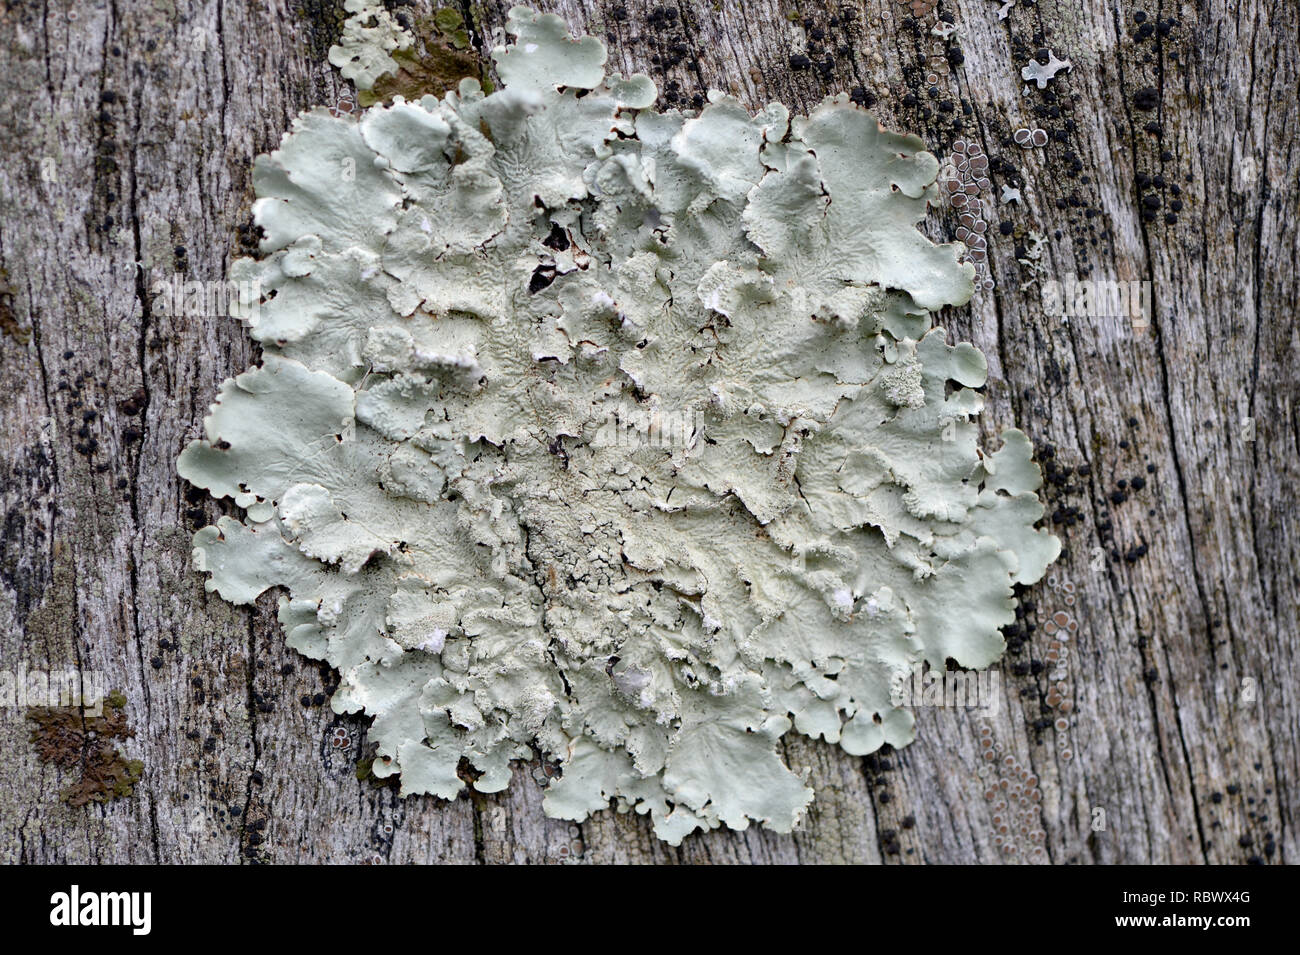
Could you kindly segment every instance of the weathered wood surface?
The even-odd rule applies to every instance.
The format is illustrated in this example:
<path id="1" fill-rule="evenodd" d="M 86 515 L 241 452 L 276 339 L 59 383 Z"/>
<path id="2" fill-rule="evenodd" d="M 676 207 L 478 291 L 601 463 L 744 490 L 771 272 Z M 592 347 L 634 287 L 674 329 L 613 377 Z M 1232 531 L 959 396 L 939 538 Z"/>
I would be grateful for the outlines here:
<path id="1" fill-rule="evenodd" d="M 1044 492 L 1050 510 L 1078 508 L 1055 579 L 1075 588 L 1070 761 L 1062 758 L 1054 730 L 1035 731 L 1048 673 L 1016 674 L 1048 650 L 1041 626 L 1006 664 L 994 737 L 1042 780 L 1041 822 L 1051 862 L 1280 862 L 1300 860 L 1297 465 L 1297 25 L 1286 0 L 1120 3 L 1091 0 L 1021 0 L 1000 23 L 994 0 L 960 0 L 918 20 L 896 0 L 847 3 L 553 0 L 537 4 L 608 40 L 615 68 L 648 71 L 682 107 L 710 86 L 732 91 L 753 106 L 774 98 L 804 110 L 826 93 L 861 87 L 887 125 L 919 132 L 941 157 L 960 134 L 1007 161 L 1023 178 L 1021 204 L 998 204 L 989 255 L 998 289 L 944 319 L 956 337 L 975 342 L 991 360 L 985 428 L 1017 424 L 1074 472 Z M 1002 860 L 978 768 L 979 719 L 951 708 L 920 711 L 915 744 L 882 760 L 853 759 L 827 745 L 789 739 L 790 764 L 810 768 L 819 798 L 797 834 L 714 832 L 673 849 L 655 842 L 643 820 L 604 812 L 580 827 L 545 819 L 527 766 L 504 795 L 444 803 L 357 781 L 353 765 L 365 752 L 365 723 L 300 700 L 328 691 L 330 675 L 284 649 L 269 595 L 250 613 L 208 596 L 189 566 L 189 534 L 219 513 L 210 501 L 189 501 L 172 465 L 222 381 L 254 358 L 234 321 L 168 316 L 151 302 L 151 284 L 174 274 L 215 281 L 241 251 L 238 224 L 248 221 L 250 159 L 276 143 L 297 110 L 337 100 L 344 86 L 325 61 L 342 5 L 321 1 L 17 2 L 0 7 L 0 258 L 5 286 L 0 301 L 0 669 L 91 669 L 124 695 L 144 778 L 129 798 L 74 808 L 58 797 L 75 775 L 38 759 L 22 709 L 0 710 L 0 860 L 30 862 L 375 861 L 990 862 Z M 1149 330 L 1114 320 L 1049 318 L 1016 253 L 1029 229 L 1045 234 L 1044 279 L 1095 269 L 1094 277 L 1151 281 L 1154 310 Z M 1074 63 L 1043 92 L 1026 91 L 1018 71 L 1041 46 Z M 479 49 L 499 41 L 507 2 L 465 3 Z M 951 13 L 961 54 L 932 59 L 938 12 Z M 1038 625 L 1066 598 L 1044 584 L 1027 593 Z M 1009 137 L 1022 124 L 1050 131 L 1048 147 L 1024 152 Z M 1137 41 L 1135 12 L 1178 24 Z M 953 234 L 954 214 L 937 210 L 926 227 L 934 238 Z M 1114 505 L 1115 482 L 1138 475 L 1147 485 Z M 1153 193 L 1162 206 L 1145 222 L 1141 198 Z M 1016 177 L 995 162 L 995 190 Z"/>

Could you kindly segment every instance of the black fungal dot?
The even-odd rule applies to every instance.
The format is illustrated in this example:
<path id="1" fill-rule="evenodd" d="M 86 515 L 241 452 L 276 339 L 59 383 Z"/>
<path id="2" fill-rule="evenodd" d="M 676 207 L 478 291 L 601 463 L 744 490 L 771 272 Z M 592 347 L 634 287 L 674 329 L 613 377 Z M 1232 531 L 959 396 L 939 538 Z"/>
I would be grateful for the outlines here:
<path id="1" fill-rule="evenodd" d="M 1124 560 L 1129 563 L 1134 563 L 1146 555 L 1148 551 L 1148 545 L 1144 543 L 1130 549 L 1124 556 Z"/>
<path id="2" fill-rule="evenodd" d="M 877 98 L 875 94 L 861 86 L 856 86 L 850 92 L 850 100 L 856 104 L 865 108 L 872 108 L 877 102 Z"/>
<path id="3" fill-rule="evenodd" d="M 1145 87 L 1137 92 L 1134 97 L 1134 103 L 1137 108 L 1146 111 L 1155 110 L 1159 104 L 1159 92 L 1153 87 Z"/>

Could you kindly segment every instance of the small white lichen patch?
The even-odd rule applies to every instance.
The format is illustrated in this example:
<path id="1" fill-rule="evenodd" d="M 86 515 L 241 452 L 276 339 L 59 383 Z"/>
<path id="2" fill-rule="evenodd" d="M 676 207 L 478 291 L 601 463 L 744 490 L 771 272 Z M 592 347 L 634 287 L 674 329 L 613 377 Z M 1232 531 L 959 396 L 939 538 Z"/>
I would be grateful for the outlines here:
<path id="1" fill-rule="evenodd" d="M 814 795 L 778 754 L 777 740 L 792 729 L 859 754 L 912 740 L 912 714 L 891 704 L 891 683 L 920 660 L 984 668 L 1000 658 L 1016 585 L 1037 581 L 1060 546 L 1038 523 L 1040 475 L 1024 435 L 1009 429 L 993 455 L 977 446 L 986 361 L 970 344 L 949 345 L 929 311 L 969 300 L 973 274 L 955 245 L 932 245 L 916 228 L 937 196 L 938 163 L 917 138 L 889 132 L 841 95 L 792 120 L 780 104 L 754 115 L 719 92 L 699 114 L 653 111 L 654 85 L 645 77 L 605 77 L 601 43 L 569 36 L 558 18 L 515 9 L 508 28 L 518 41 L 495 54 L 504 89 L 487 96 L 472 79 L 444 97 L 372 107 L 356 122 L 318 110 L 300 115 L 276 152 L 257 160 L 255 219 L 265 232 L 261 259 L 235 262 L 232 276 L 264 295 L 240 306 L 265 359 L 223 386 L 204 429 L 178 460 L 182 476 L 245 510 L 195 534 L 195 563 L 222 598 L 245 604 L 273 586 L 290 646 L 339 670 L 334 710 L 372 715 L 378 777 L 400 774 L 403 794 L 503 789 L 513 760 L 541 754 L 561 767 L 543 802 L 550 816 L 579 820 L 611 803 L 649 815 L 659 836 L 675 843 L 696 829 L 759 823 L 789 832 Z"/>
<path id="2" fill-rule="evenodd" d="M 1048 64 L 1042 64 L 1036 59 L 1032 59 L 1021 71 L 1022 78 L 1027 82 L 1034 82 L 1039 89 L 1046 89 L 1049 81 L 1055 78 L 1058 73 L 1063 70 L 1068 71 L 1072 69 L 1072 63 L 1068 60 L 1059 60 L 1051 50 L 1048 50 Z"/>
<path id="3" fill-rule="evenodd" d="M 1000 22 L 1007 19 L 1010 13 L 1011 9 L 1015 6 L 1016 0 L 994 0 L 998 5 L 997 15 Z"/>
<path id="4" fill-rule="evenodd" d="M 330 47 L 328 56 L 330 63 L 339 69 L 345 78 L 353 81 L 359 90 L 370 90 L 381 75 L 398 72 L 399 64 L 389 55 L 397 50 L 408 50 L 414 45 L 414 39 L 385 8 L 379 0 L 346 0 L 345 9 L 350 15 L 345 22 L 339 44 Z"/>

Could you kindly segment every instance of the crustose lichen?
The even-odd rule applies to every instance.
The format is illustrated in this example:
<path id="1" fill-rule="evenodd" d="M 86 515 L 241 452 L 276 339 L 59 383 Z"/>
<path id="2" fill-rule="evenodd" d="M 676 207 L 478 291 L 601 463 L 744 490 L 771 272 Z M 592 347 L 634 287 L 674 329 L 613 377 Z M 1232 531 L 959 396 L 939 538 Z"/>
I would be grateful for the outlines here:
<path id="1" fill-rule="evenodd" d="M 973 274 L 954 245 L 933 245 L 915 228 L 937 193 L 938 164 L 916 138 L 884 132 L 871 115 L 838 96 L 793 121 L 780 104 L 754 114 L 717 92 L 698 115 L 650 110 L 656 92 L 648 77 L 606 76 L 601 42 L 568 36 L 560 19 L 516 9 L 508 26 L 516 42 L 494 54 L 503 89 L 486 97 L 473 79 L 446 96 L 371 108 L 355 121 L 309 111 L 255 171 L 264 258 L 236 262 L 233 277 L 263 290 L 242 312 L 265 360 L 224 385 L 200 439 L 180 455 L 181 474 L 245 510 L 195 535 L 195 562 L 221 597 L 241 604 L 282 585 L 279 614 L 291 646 L 340 670 L 334 709 L 372 714 L 377 776 L 400 774 L 403 792 L 456 796 L 467 760 L 480 792 L 506 787 L 512 760 L 539 752 L 562 766 L 543 803 L 549 815 L 578 820 L 612 800 L 651 816 L 657 834 L 675 843 L 695 829 L 758 822 L 788 832 L 814 794 L 778 757 L 776 741 L 791 728 L 858 754 L 912 739 L 912 715 L 890 702 L 891 680 L 920 660 L 984 668 L 1003 652 L 999 628 L 1013 619 L 1012 584 L 1037 581 L 1060 545 L 1035 525 L 1042 513 L 1028 440 L 1011 429 L 994 455 L 976 447 L 984 357 L 931 327 L 930 311 L 969 299 Z"/>

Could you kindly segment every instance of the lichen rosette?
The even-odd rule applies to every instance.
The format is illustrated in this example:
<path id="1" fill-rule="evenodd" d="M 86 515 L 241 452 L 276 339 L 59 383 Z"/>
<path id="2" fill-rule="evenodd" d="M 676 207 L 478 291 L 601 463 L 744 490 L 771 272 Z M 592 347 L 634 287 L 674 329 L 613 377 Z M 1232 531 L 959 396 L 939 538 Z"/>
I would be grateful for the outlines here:
<path id="1" fill-rule="evenodd" d="M 959 262 L 960 245 L 934 245 L 916 229 L 936 195 L 937 162 L 914 137 L 891 133 L 841 95 L 794 119 L 778 104 L 754 114 L 719 92 L 700 113 L 656 112 L 649 78 L 606 76 L 601 42 L 569 36 L 559 18 L 516 9 L 508 25 L 515 42 L 494 52 L 502 89 L 487 96 L 473 79 L 443 97 L 371 107 L 356 120 L 317 110 L 300 115 L 276 152 L 257 160 L 255 219 L 264 231 L 261 259 L 235 262 L 232 277 L 261 291 L 238 309 L 264 353 L 260 364 L 224 384 L 199 439 L 180 455 L 180 474 L 243 509 L 195 535 L 195 563 L 221 598 L 245 604 L 273 586 L 290 646 L 339 670 L 333 709 L 371 715 L 377 777 L 399 774 L 403 794 L 502 790 L 515 760 L 541 755 L 559 766 L 543 800 L 548 815 L 577 821 L 611 803 L 649 815 L 658 836 L 675 843 L 694 830 L 759 822 L 784 833 L 798 823 L 814 793 L 777 753 L 779 737 L 793 730 L 860 754 L 911 741 L 913 716 L 891 698 L 891 686 L 918 661 L 986 668 L 1003 653 L 999 628 L 1013 619 L 1013 585 L 1037 581 L 1060 547 L 1043 529 L 1029 441 L 1012 429 L 992 455 L 977 446 L 985 359 L 971 344 L 949 345 L 930 313 L 970 298 L 973 269 Z"/>

